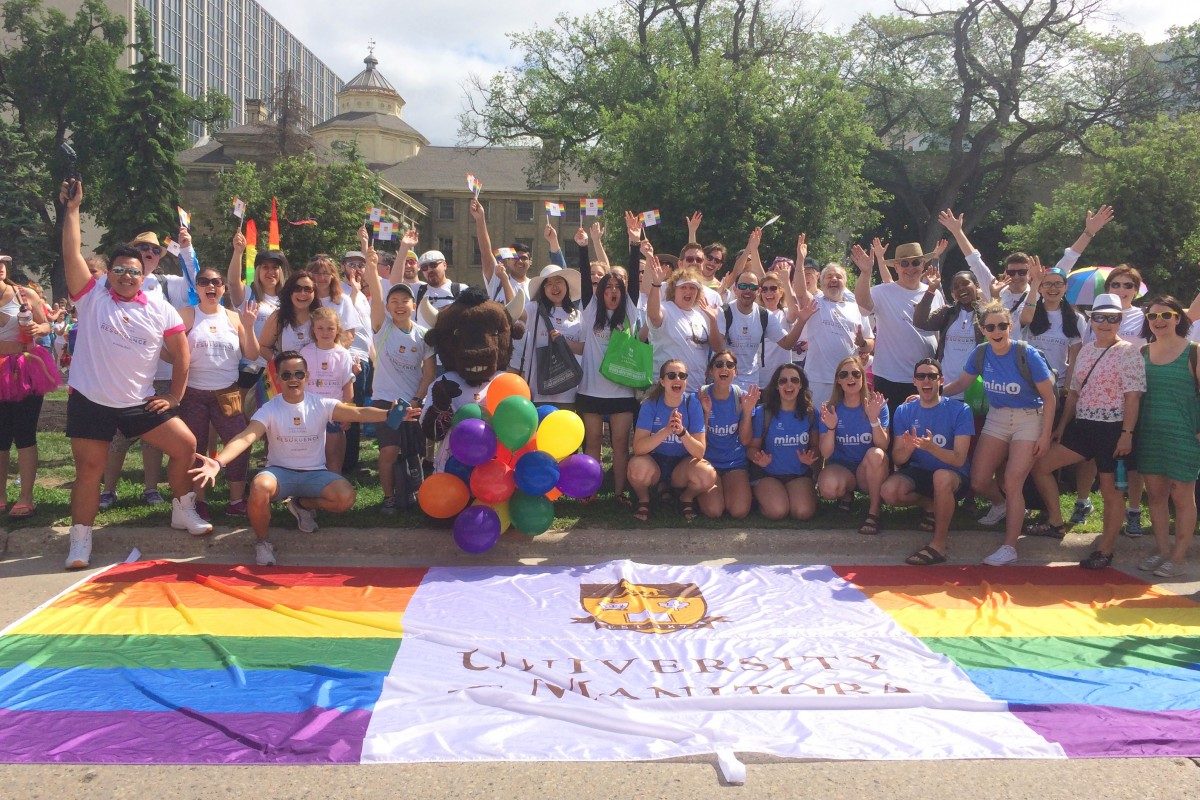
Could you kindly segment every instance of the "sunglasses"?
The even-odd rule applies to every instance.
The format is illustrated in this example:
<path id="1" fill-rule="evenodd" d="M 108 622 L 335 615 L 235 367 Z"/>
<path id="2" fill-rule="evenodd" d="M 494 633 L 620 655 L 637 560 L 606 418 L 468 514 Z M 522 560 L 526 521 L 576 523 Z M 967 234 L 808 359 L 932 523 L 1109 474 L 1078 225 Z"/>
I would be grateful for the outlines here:
<path id="1" fill-rule="evenodd" d="M 140 244 L 135 247 L 139 252 L 144 253 L 150 252 L 156 255 L 160 255 L 163 251 L 163 247 L 147 244 Z"/>
<path id="2" fill-rule="evenodd" d="M 211 278 L 198 278 L 195 283 L 199 286 L 210 286 L 219 287 L 224 285 L 224 279 L 217 277 Z"/>
<path id="3" fill-rule="evenodd" d="M 108 274 L 116 277 L 129 276 L 131 277 L 141 275 L 143 271 L 139 268 L 133 267 L 113 267 L 108 270 Z"/>
<path id="4" fill-rule="evenodd" d="M 315 286 L 309 285 L 297 285 L 293 291 L 293 293 L 305 293 L 310 294 L 315 292 Z"/>
<path id="5" fill-rule="evenodd" d="M 840 379 L 846 379 L 851 377 L 858 379 L 862 377 L 862 372 L 858 370 L 840 370 L 836 376 Z"/>
<path id="6" fill-rule="evenodd" d="M 982 325 L 982 328 L 989 333 L 997 330 L 1004 331 L 1008 330 L 1011 326 L 1011 322 L 1002 322 L 998 323 L 990 323 Z"/>
<path id="7" fill-rule="evenodd" d="M 1166 321 L 1173 319 L 1179 316 L 1178 312 L 1171 310 L 1170 311 L 1156 312 L 1149 312 L 1145 314 L 1145 318 L 1149 321 L 1155 321 L 1159 319 Z"/>
<path id="8" fill-rule="evenodd" d="M 301 380 L 305 378 L 308 373 L 304 370 L 298 370 L 294 371 L 282 371 L 279 373 L 280 377 L 283 381 L 297 380 Z"/>
<path id="9" fill-rule="evenodd" d="M 736 284 L 736 288 L 743 291 L 758 290 L 759 286 L 756 283 L 740 282 Z"/>
<path id="10" fill-rule="evenodd" d="M 413 264 L 413 265 L 417 264 L 417 259 L 405 259 L 405 264 Z"/>
<path id="11" fill-rule="evenodd" d="M 1006 270 L 1006 275 L 1015 277 L 1020 276 L 1026 276 L 1028 273 L 1028 269 L 1017 269 L 1013 270 Z"/>
<path id="12" fill-rule="evenodd" d="M 777 385 L 781 386 L 791 384 L 798 385 L 802 382 L 799 376 L 791 376 L 789 377 L 780 377 L 777 381 Z"/>
<path id="13" fill-rule="evenodd" d="M 703 263 L 705 259 L 702 257 L 687 257 L 682 259 L 684 263 L 695 264 L 699 264 Z"/>
<path id="14" fill-rule="evenodd" d="M 706 255 L 704 260 L 711 261 L 717 263 L 724 263 L 724 257 L 717 257 L 710 255 Z"/>
<path id="15" fill-rule="evenodd" d="M 715 369 L 732 369 L 736 368 L 736 364 L 734 362 L 726 360 L 720 360 L 713 362 L 712 367 Z"/>
<path id="16" fill-rule="evenodd" d="M 914 381 L 935 381 L 940 378 L 940 373 L 936 372 L 920 372 L 914 374 Z"/>
<path id="17" fill-rule="evenodd" d="M 1137 288 L 1137 284 L 1130 282 L 1113 282 L 1107 285 L 1109 288 L 1118 289 L 1132 289 Z"/>
<path id="18" fill-rule="evenodd" d="M 923 259 L 900 259 L 897 263 L 900 268 L 918 268 L 924 266 L 925 260 Z"/>
<path id="19" fill-rule="evenodd" d="M 1122 318 L 1122 314 L 1101 314 L 1093 314 L 1091 318 L 1093 321 L 1106 324 L 1117 324 L 1121 322 Z"/>
<path id="20" fill-rule="evenodd" d="M 441 264 L 446 262 L 431 262 L 419 266 L 418 268 L 423 271 L 426 271 L 435 268 Z"/>
<path id="21" fill-rule="evenodd" d="M 688 380 L 688 373 L 685 371 L 679 372 L 673 371 L 669 371 L 663 374 L 664 379 L 672 381 L 679 380 Z"/>
<path id="22" fill-rule="evenodd" d="M 759 289 L 761 293 L 775 293 L 779 291 L 779 287 L 773 285 L 771 286 L 763 286 Z"/>

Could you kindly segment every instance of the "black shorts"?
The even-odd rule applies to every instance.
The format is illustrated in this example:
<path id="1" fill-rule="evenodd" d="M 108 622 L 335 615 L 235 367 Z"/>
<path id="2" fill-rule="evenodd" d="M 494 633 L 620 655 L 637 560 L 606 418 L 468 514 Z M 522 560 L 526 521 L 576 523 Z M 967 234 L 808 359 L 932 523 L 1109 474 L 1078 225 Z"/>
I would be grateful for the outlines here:
<path id="1" fill-rule="evenodd" d="M 876 375 L 874 379 L 874 390 L 884 395 L 890 414 L 890 419 L 894 419 L 896 409 L 911 396 L 918 394 L 916 386 L 910 382 L 896 382 L 888 380 Z"/>
<path id="2" fill-rule="evenodd" d="M 607 398 L 578 394 L 576 398 L 576 409 L 579 414 L 592 414 L 602 416 L 609 416 L 624 413 L 636 414 L 640 406 L 634 397 L 614 398 Z"/>
<path id="3" fill-rule="evenodd" d="M 31 394 L 19 401 L 0 403 L 0 448 L 5 454 L 14 443 L 19 450 L 35 446 L 39 418 L 44 396 L 36 394 Z"/>
<path id="4" fill-rule="evenodd" d="M 419 421 L 403 421 L 398 429 L 394 429 L 385 422 L 375 423 L 375 434 L 379 448 L 390 447 L 397 447 L 402 455 L 414 455 L 423 454 L 425 449 L 425 438 Z M 372 400 L 371 407 L 389 410 L 396 404 L 385 400 Z"/>
<path id="5" fill-rule="evenodd" d="M 133 439 L 155 429 L 176 415 L 176 410 L 172 409 L 159 413 L 148 412 L 143 405 L 121 408 L 112 408 L 95 403 L 79 392 L 72 390 L 68 395 L 66 435 L 70 438 L 78 438 L 111 442 L 118 431 L 127 438 Z"/>
<path id="6" fill-rule="evenodd" d="M 1094 459 L 1099 473 L 1115 473 L 1116 459 L 1113 455 L 1122 431 L 1123 422 L 1103 422 L 1076 418 L 1069 423 L 1064 432 L 1061 441 L 1063 446 L 1087 460 Z M 1127 470 L 1136 469 L 1133 449 L 1129 454 L 1123 457 Z"/>
<path id="7" fill-rule="evenodd" d="M 910 480 L 914 485 L 914 491 L 919 495 L 932 499 L 934 495 L 934 472 L 912 464 L 905 464 L 898 469 L 896 473 Z M 957 471 L 960 479 L 959 485 L 955 492 L 955 499 L 960 500 L 964 498 L 970 488 L 970 480 Z"/>

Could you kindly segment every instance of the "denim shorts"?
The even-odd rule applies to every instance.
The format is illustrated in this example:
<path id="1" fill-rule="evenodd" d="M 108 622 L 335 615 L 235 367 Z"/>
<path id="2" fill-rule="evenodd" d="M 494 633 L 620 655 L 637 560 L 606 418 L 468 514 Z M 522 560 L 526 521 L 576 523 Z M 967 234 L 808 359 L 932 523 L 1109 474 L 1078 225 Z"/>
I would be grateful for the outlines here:
<path id="1" fill-rule="evenodd" d="M 277 466 L 267 466 L 259 474 L 267 473 L 273 476 L 277 483 L 278 487 L 275 497 L 280 498 L 292 497 L 297 498 L 318 498 L 325 487 L 338 480 L 343 480 L 342 476 L 335 472 L 328 470 L 294 470 Z"/>

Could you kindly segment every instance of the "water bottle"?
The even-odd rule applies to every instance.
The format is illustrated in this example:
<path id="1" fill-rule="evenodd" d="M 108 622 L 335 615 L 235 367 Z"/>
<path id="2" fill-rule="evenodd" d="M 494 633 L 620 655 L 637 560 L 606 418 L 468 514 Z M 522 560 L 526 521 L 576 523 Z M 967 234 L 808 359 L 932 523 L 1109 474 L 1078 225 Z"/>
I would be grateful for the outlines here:
<path id="1" fill-rule="evenodd" d="M 29 305 L 21 302 L 17 318 L 18 325 L 20 329 L 19 338 L 21 343 L 27 346 L 33 344 L 33 337 L 23 329 L 33 323 L 33 316 Z"/>
<path id="2" fill-rule="evenodd" d="M 1117 459 L 1115 467 L 1115 487 L 1123 491 L 1128 489 L 1128 480 L 1125 459 Z"/>

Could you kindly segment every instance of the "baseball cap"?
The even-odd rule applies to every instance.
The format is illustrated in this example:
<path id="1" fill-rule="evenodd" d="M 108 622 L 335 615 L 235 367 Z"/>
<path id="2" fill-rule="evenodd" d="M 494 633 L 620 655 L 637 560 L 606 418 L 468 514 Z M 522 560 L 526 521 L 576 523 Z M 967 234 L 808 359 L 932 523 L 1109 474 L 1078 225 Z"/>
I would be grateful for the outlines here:
<path id="1" fill-rule="evenodd" d="M 432 263 L 445 262 L 446 258 L 442 252 L 438 250 L 429 250 L 420 255 L 418 262 L 418 266 L 423 266 Z"/>

